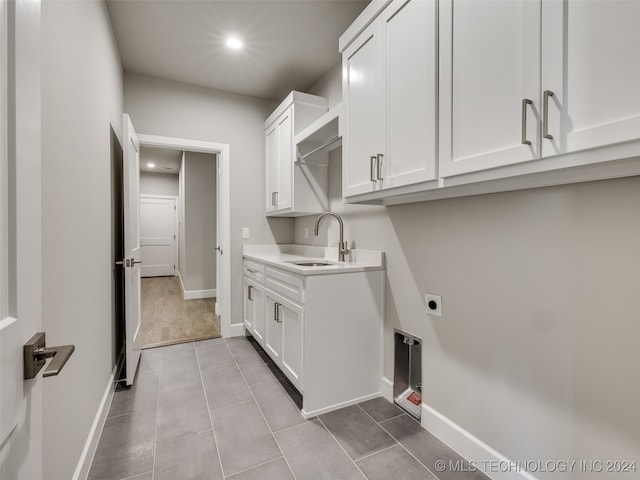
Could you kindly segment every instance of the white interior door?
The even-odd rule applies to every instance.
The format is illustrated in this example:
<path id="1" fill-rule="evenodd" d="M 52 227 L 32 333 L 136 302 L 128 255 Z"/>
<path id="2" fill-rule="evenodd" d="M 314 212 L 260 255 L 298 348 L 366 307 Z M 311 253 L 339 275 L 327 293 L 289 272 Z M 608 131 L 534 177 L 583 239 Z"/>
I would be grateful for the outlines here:
<path id="1" fill-rule="evenodd" d="M 141 254 L 143 261 L 141 271 L 141 277 L 174 276 L 176 269 L 176 221 L 177 211 L 175 198 L 140 195 L 140 236 Z"/>
<path id="2" fill-rule="evenodd" d="M 140 218 L 139 171 L 139 142 L 129 116 L 124 113 L 123 120 L 124 156 L 124 235 L 125 239 L 124 256 L 125 286 L 125 344 L 126 366 L 126 382 L 128 386 L 133 383 L 140 356 L 140 350 L 137 346 L 137 337 L 140 331 L 141 317 L 140 307 L 141 303 L 141 271 Z"/>
<path id="3" fill-rule="evenodd" d="M 7 0 L 0 0 L 0 480 L 43 480 L 42 429 L 42 373 L 29 380 L 23 380 L 23 344 L 37 332 L 42 330 L 41 282 L 42 278 L 41 151 L 40 116 L 41 59 L 40 52 L 40 1 L 16 0 L 10 12 Z M 13 108 L 11 114 L 7 106 L 7 98 L 13 98 Z M 15 153 L 9 157 L 8 146 L 11 140 Z M 8 54 L 13 56 L 13 68 L 8 68 Z M 13 31 L 13 41 L 9 42 L 9 31 Z M 12 76 L 12 88 L 8 81 L 8 74 Z"/>

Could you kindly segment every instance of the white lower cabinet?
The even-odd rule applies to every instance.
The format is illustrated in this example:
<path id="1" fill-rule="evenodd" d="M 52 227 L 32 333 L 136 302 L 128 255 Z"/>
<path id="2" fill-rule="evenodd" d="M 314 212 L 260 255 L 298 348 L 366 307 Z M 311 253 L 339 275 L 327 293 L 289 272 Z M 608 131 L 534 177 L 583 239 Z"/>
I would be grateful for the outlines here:
<path id="1" fill-rule="evenodd" d="M 310 417 L 380 395 L 382 350 L 381 344 L 383 320 L 382 303 L 384 292 L 384 270 L 318 275 L 297 275 L 283 269 L 258 264 L 253 260 L 245 260 L 244 293 L 244 322 L 246 328 L 287 378 L 303 396 L 303 415 Z"/>
<path id="2" fill-rule="evenodd" d="M 278 366 L 300 392 L 304 390 L 303 378 L 303 367 L 302 363 L 303 353 L 303 337 L 302 339 L 304 311 L 303 307 L 273 292 L 267 291 L 265 296 L 266 300 L 266 347 L 267 351 Z"/>
<path id="3" fill-rule="evenodd" d="M 266 334 L 265 329 L 265 303 L 264 287 L 258 283 L 245 277 L 243 282 L 244 284 L 244 323 L 246 328 L 260 344 L 264 346 Z"/>

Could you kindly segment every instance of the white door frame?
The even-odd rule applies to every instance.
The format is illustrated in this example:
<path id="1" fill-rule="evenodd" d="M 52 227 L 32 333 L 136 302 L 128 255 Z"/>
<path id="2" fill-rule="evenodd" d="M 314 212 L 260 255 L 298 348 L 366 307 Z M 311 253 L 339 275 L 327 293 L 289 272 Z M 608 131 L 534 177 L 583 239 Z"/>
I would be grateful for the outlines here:
<path id="1" fill-rule="evenodd" d="M 232 336 L 231 327 L 231 295 L 230 288 L 231 284 L 230 239 L 230 148 L 228 144 L 187 139 L 143 134 L 138 134 L 140 145 L 150 147 L 166 148 L 191 152 L 214 154 L 218 157 L 219 187 L 217 191 L 217 201 L 220 213 L 216 219 L 218 227 L 217 231 L 221 232 L 217 240 L 222 252 L 218 257 L 217 267 L 219 271 L 220 282 L 216 287 L 217 291 L 216 310 L 221 318 L 221 337 L 228 337 Z"/>
<path id="2" fill-rule="evenodd" d="M 179 223 L 178 200 L 179 196 L 144 194 L 140 194 L 140 199 L 144 198 L 151 199 L 161 199 L 170 200 L 174 201 L 174 233 L 175 237 L 174 244 L 174 256 L 173 254 L 174 262 L 174 276 L 178 276 L 178 262 L 179 240 Z"/>

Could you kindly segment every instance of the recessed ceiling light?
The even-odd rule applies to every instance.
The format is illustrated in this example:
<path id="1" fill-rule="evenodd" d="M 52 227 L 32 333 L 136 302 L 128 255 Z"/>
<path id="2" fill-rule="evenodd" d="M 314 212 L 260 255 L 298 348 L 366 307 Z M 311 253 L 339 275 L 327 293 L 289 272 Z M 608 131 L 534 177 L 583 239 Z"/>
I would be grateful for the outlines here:
<path id="1" fill-rule="evenodd" d="M 230 48 L 234 50 L 239 50 L 243 48 L 243 44 L 242 41 L 235 37 L 230 37 L 225 40 L 225 44 Z"/>
<path id="2" fill-rule="evenodd" d="M 155 163 L 149 162 L 148 164 L 147 162 L 147 167 L 150 168 L 155 168 L 156 164 L 155 166 Z"/>

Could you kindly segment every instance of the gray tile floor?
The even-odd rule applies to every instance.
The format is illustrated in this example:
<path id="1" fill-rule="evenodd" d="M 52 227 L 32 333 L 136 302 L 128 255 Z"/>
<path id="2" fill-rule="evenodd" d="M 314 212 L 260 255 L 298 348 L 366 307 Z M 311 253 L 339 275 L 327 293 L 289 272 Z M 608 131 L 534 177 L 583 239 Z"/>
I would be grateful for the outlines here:
<path id="1" fill-rule="evenodd" d="M 343 480 L 486 479 L 484 475 L 470 470 L 437 472 L 435 467 L 437 460 L 460 462 L 461 458 L 394 405 L 380 398 L 305 420 L 283 388 L 245 338 L 208 340 L 152 349 L 143 351 L 136 383 L 130 390 L 117 390 L 89 473 L 89 480 Z"/>

